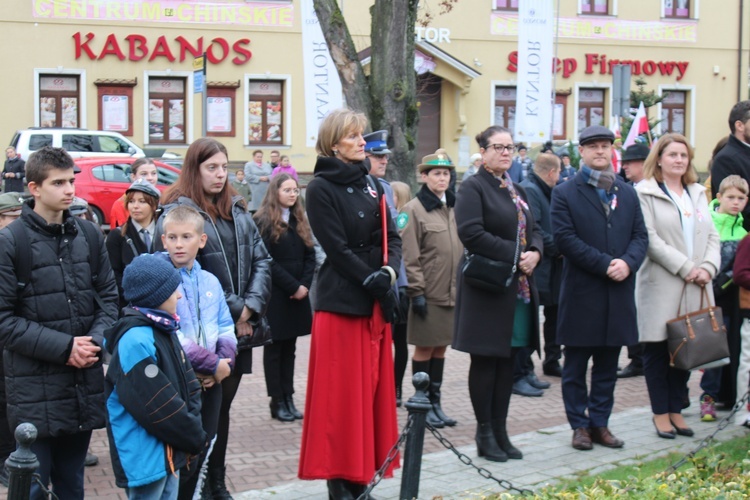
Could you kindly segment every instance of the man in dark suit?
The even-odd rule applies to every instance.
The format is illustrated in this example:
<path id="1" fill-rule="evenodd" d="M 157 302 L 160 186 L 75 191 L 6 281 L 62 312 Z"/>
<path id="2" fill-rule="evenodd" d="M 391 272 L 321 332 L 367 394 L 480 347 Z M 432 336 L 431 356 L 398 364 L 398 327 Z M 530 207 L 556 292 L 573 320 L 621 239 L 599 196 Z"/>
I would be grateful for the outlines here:
<path id="1" fill-rule="evenodd" d="M 720 150 L 716 155 L 711 166 L 711 182 L 712 198 L 716 197 L 721 181 L 728 176 L 735 174 L 750 182 L 750 99 L 736 103 L 730 112 L 728 121 L 731 134 L 725 147 Z M 743 211 L 745 229 L 750 231 L 750 203 Z"/>
<path id="2" fill-rule="evenodd" d="M 648 244 L 648 236 L 636 191 L 615 174 L 611 163 L 614 134 L 604 126 L 591 126 L 582 131 L 579 138 L 581 161 L 581 168 L 573 180 L 557 186 L 552 192 L 551 217 L 554 239 L 564 259 L 558 318 L 557 343 L 565 346 L 565 361 L 562 373 L 562 392 L 567 418 L 574 431 L 572 445 L 577 450 L 591 450 L 594 443 L 613 448 L 622 447 L 624 443 L 609 431 L 608 422 L 613 407 L 618 357 L 622 346 L 635 344 L 638 339 L 635 302 L 635 274 L 645 257 Z M 588 362 L 593 358 L 590 389 L 586 385 Z"/>

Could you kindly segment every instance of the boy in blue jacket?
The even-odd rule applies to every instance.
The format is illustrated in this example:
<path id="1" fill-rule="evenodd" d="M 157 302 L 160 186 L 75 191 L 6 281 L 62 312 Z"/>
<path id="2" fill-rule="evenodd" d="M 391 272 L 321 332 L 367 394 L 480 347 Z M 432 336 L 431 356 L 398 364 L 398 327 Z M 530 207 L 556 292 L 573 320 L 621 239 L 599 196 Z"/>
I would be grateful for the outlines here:
<path id="1" fill-rule="evenodd" d="M 222 397 L 221 382 L 230 375 L 235 359 L 237 343 L 234 324 L 219 280 L 212 274 L 202 269 L 196 259 L 199 250 L 205 246 L 207 237 L 204 231 L 204 218 L 193 208 L 182 204 L 164 215 L 162 241 L 169 259 L 179 272 L 181 283 L 179 290 L 182 296 L 177 303 L 177 312 L 180 319 L 179 340 L 203 387 L 201 415 L 204 429 L 207 433 L 209 441 L 213 441 L 217 431 Z M 179 499 L 190 499 L 202 485 L 199 481 L 201 468 L 211 451 L 210 447 L 202 452 L 195 467 L 190 470 L 183 469 L 180 481 Z M 167 259 L 167 254 L 162 252 L 161 257 Z"/>
<path id="2" fill-rule="evenodd" d="M 105 346 L 112 356 L 105 383 L 109 446 L 117 486 L 127 489 L 128 498 L 148 498 L 177 499 L 180 468 L 187 467 L 205 447 L 207 438 L 201 422 L 201 386 L 177 338 L 178 320 L 176 316 L 180 275 L 169 263 L 157 256 L 144 254 L 133 260 L 123 273 L 124 296 L 131 306 L 124 308 L 123 315 L 105 334 Z"/>

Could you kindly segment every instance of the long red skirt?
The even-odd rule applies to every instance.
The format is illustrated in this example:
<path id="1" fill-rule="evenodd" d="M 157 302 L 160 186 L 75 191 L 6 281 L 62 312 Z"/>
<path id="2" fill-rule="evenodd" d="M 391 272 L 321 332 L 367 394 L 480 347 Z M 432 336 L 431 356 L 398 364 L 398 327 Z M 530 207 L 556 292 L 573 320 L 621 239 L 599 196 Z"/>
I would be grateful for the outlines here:
<path id="1" fill-rule="evenodd" d="M 314 313 L 306 399 L 298 478 L 307 480 L 340 478 L 367 485 L 377 469 L 382 465 L 399 434 L 396 416 L 391 327 L 383 321 L 379 304 L 375 303 L 372 317 L 355 317 L 321 311 Z M 393 470 L 400 465 L 397 457 L 386 472 L 385 477 L 392 477 Z"/>

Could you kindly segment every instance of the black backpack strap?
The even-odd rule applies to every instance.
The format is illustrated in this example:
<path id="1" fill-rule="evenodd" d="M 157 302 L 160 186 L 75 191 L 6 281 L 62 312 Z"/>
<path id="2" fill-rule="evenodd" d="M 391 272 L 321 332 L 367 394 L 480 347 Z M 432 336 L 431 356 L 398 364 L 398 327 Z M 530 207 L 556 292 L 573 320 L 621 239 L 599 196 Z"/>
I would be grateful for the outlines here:
<path id="1" fill-rule="evenodd" d="M 101 310 L 107 310 L 96 289 L 96 282 L 98 278 L 100 253 L 100 247 L 98 238 L 100 233 L 97 226 L 90 222 L 84 221 L 77 217 L 73 217 L 79 230 L 83 233 L 89 249 L 90 259 L 92 290 L 94 293 L 94 299 Z"/>
<path id="2" fill-rule="evenodd" d="M 29 282 L 31 273 L 31 250 L 29 247 L 28 237 L 22 221 L 20 218 L 8 225 L 8 228 L 13 235 L 15 247 L 15 271 L 17 282 L 17 290 L 19 295 Z"/>

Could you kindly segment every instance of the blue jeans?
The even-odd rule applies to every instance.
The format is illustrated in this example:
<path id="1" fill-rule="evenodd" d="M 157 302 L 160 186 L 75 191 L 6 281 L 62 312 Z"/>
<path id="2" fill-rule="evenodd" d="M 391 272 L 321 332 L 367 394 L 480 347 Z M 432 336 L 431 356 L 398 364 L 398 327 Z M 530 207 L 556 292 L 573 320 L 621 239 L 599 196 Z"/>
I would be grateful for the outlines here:
<path id="1" fill-rule="evenodd" d="M 179 470 L 176 474 L 168 473 L 164 478 L 149 484 L 137 487 L 126 489 L 129 500 L 173 500 L 177 498 L 179 482 Z"/>

